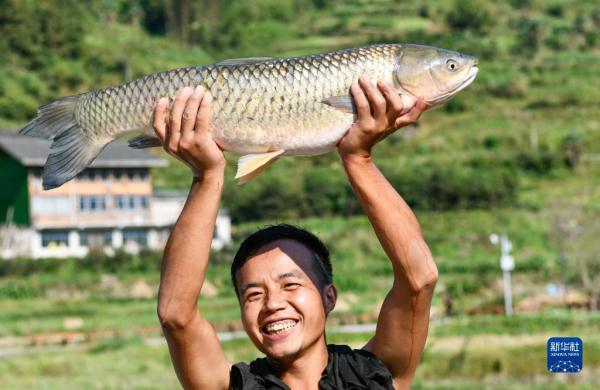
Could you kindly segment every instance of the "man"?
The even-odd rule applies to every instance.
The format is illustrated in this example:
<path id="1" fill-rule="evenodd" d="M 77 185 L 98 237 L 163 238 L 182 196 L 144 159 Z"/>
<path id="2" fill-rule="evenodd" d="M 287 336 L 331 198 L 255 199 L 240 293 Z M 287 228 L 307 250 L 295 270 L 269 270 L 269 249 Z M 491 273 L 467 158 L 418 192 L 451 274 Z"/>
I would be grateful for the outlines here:
<path id="1" fill-rule="evenodd" d="M 332 281 L 327 251 L 317 238 L 305 231 L 287 225 L 271 228 L 250 237 L 241 247 L 232 265 L 232 277 L 239 300 L 244 328 L 253 342 L 267 357 L 249 364 L 232 364 L 227 361 L 213 327 L 198 310 L 197 302 L 209 261 L 209 252 L 224 180 L 225 158 L 208 131 L 211 95 L 201 89 L 183 89 L 176 99 L 168 118 L 166 113 L 167 101 L 162 98 L 155 111 L 154 127 L 167 152 L 179 158 L 191 168 L 194 177 L 187 201 L 165 248 L 158 302 L 158 313 L 178 377 L 185 388 L 202 389 L 381 389 L 409 389 L 426 340 L 432 295 L 438 276 L 437 269 L 412 211 L 377 168 L 371 158 L 371 149 L 379 141 L 401 127 L 415 122 L 427 107 L 420 99 L 407 113 L 400 115 L 403 110 L 401 99 L 389 86 L 380 83 L 373 85 L 367 78 L 362 78 L 350 88 L 357 108 L 357 120 L 337 146 L 345 170 L 356 195 L 393 267 L 394 282 L 382 305 L 374 337 L 359 351 L 340 346 L 327 346 L 325 340 L 325 323 L 327 315 L 335 306 L 337 293 Z"/>

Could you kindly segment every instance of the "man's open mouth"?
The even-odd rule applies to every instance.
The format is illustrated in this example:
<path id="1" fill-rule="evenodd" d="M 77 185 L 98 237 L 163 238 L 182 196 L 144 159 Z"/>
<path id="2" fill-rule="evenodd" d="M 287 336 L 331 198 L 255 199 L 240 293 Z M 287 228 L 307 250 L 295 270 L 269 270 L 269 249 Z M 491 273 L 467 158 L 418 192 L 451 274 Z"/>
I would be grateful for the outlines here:
<path id="1" fill-rule="evenodd" d="M 288 319 L 269 323 L 260 328 L 262 332 L 268 335 L 277 335 L 289 331 L 296 326 L 298 322 L 297 320 Z"/>

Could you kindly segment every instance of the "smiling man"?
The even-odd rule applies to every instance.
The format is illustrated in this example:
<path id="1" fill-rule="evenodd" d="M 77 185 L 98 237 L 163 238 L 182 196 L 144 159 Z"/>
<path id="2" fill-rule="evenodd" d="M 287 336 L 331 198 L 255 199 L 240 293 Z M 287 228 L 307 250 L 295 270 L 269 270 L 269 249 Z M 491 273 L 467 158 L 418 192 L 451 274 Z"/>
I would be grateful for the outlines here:
<path id="1" fill-rule="evenodd" d="M 357 120 L 337 146 L 345 170 L 356 195 L 392 265 L 394 282 L 382 305 L 375 334 L 361 350 L 326 344 L 325 329 L 327 315 L 334 309 L 337 297 L 328 251 L 318 238 L 305 230 L 288 225 L 278 225 L 261 230 L 247 238 L 241 246 L 232 263 L 232 279 L 240 304 L 243 325 L 252 342 L 266 356 L 249 364 L 228 362 L 213 328 L 198 309 L 197 303 L 208 265 L 211 240 L 223 187 L 225 160 L 222 152 L 208 132 L 211 96 L 200 88 L 195 90 L 185 89 L 178 95 L 168 116 L 166 98 L 160 101 L 154 113 L 154 127 L 167 152 L 179 158 L 193 170 L 194 178 L 186 204 L 172 232 L 165 249 L 158 302 L 158 313 L 178 377 L 186 389 L 290 389 L 294 390 L 339 389 L 409 389 L 426 340 L 432 295 L 438 277 L 437 269 L 412 211 L 376 167 L 371 157 L 371 147 L 392 132 L 417 120 L 426 107 L 422 100 L 403 115 L 402 99 L 388 86 L 362 79 L 351 87 L 357 111 Z"/>

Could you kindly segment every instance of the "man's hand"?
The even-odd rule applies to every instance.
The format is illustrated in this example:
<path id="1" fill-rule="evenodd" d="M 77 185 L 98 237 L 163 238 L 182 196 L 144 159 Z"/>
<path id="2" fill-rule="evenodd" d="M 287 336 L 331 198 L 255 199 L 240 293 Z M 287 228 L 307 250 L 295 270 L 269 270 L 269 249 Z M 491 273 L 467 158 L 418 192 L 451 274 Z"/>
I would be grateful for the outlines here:
<path id="1" fill-rule="evenodd" d="M 370 157 L 372 147 L 377 143 L 398 129 L 410 124 L 414 124 L 428 107 L 422 99 L 417 100 L 413 107 L 408 110 L 403 106 L 401 96 L 389 85 L 379 82 L 377 86 L 373 85 L 367 77 L 361 77 L 358 83 L 353 83 L 351 89 L 357 112 L 357 120 L 337 145 L 339 154 L 343 159 L 350 156 Z"/>
<path id="2" fill-rule="evenodd" d="M 166 152 L 182 161 L 191 168 L 195 178 L 214 170 L 222 170 L 226 163 L 223 153 L 212 137 L 209 131 L 210 117 L 210 108 L 212 100 L 211 94 L 199 85 L 194 91 L 189 87 L 183 88 L 176 97 L 169 115 L 167 111 L 168 105 L 168 98 L 160 98 L 154 112 L 153 127 Z"/>

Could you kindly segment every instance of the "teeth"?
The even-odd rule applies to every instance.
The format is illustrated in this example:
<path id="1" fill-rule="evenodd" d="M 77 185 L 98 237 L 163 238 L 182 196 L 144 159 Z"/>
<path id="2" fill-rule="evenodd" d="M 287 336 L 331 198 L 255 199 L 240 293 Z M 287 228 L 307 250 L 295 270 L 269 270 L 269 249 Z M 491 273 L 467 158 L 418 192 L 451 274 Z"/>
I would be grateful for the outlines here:
<path id="1" fill-rule="evenodd" d="M 266 326 L 265 329 L 269 334 L 277 334 L 288 330 L 295 326 L 296 322 L 292 320 L 287 320 L 279 322 L 275 323 L 272 323 Z"/>

